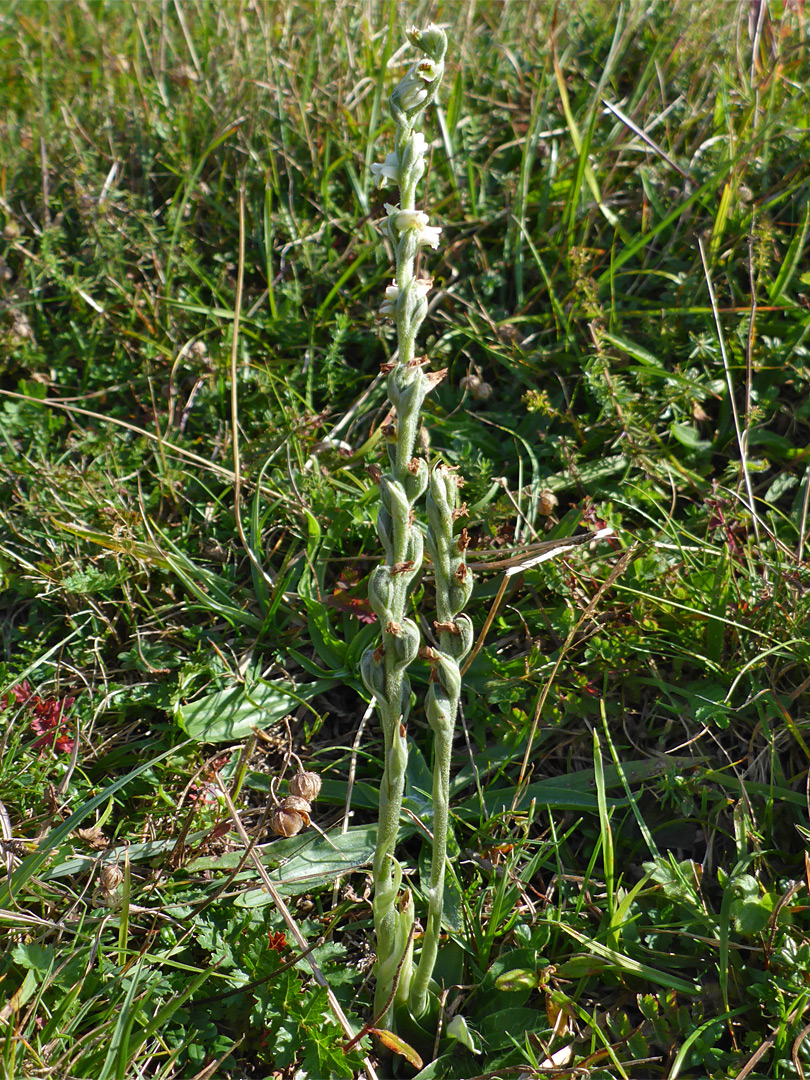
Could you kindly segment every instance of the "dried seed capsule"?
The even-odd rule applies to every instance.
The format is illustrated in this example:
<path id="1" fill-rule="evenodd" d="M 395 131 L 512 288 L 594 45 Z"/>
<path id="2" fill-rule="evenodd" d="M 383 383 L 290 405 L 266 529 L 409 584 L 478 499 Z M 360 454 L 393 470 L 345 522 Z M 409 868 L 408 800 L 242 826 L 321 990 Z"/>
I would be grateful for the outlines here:
<path id="1" fill-rule="evenodd" d="M 302 830 L 305 824 L 304 819 L 301 815 L 294 811 L 284 811 L 279 809 L 273 811 L 269 816 L 269 821 L 270 829 L 277 835 L 285 837 L 290 837 L 294 836 Z"/>
<path id="2" fill-rule="evenodd" d="M 550 516 L 558 505 L 558 500 L 552 491 L 545 489 L 539 494 L 538 509 L 538 513 L 543 516 Z"/>
<path id="3" fill-rule="evenodd" d="M 277 809 L 270 813 L 269 822 L 271 830 L 280 836 L 289 837 L 295 836 L 304 828 L 310 824 L 310 815 L 311 807 L 309 801 L 299 796 L 292 795 L 285 798 Z"/>
<path id="4" fill-rule="evenodd" d="M 311 802 L 315 800 L 320 792 L 322 784 L 321 779 L 317 773 L 306 771 L 300 771 L 292 777 L 289 783 L 289 790 L 291 795 L 300 797 Z"/>
<path id="5" fill-rule="evenodd" d="M 472 374 L 462 378 L 459 383 L 460 387 L 467 390 L 475 401 L 485 401 L 489 399 L 493 392 L 492 386 L 483 380 L 476 374 Z"/>
<path id="6" fill-rule="evenodd" d="M 294 811 L 299 813 L 305 817 L 307 826 L 309 823 L 309 816 L 311 813 L 311 804 L 307 799 L 299 795 L 289 795 L 282 800 L 280 805 L 280 809 L 290 811 Z"/>

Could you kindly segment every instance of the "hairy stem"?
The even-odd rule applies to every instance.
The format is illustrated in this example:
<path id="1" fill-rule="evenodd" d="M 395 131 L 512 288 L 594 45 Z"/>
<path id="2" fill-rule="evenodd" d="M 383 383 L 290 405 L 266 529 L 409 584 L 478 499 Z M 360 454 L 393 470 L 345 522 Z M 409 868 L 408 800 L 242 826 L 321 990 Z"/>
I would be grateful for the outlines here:
<path id="1" fill-rule="evenodd" d="M 395 857 L 407 762 L 407 725 L 411 692 L 407 669 L 419 652 L 420 636 L 416 623 L 407 617 L 408 598 L 422 567 L 423 537 L 415 522 L 414 505 L 427 489 L 429 478 L 426 460 L 413 456 L 422 404 L 433 383 L 423 371 L 423 360 L 415 358 L 415 337 L 428 309 L 425 297 L 429 285 L 415 281 L 416 256 L 421 246 L 437 247 L 440 229 L 429 227 L 427 215 L 414 210 L 416 186 L 424 171 L 425 138 L 413 132 L 415 119 L 434 98 L 442 76 L 446 37 L 432 25 L 424 32 L 412 30 L 408 38 L 428 55 L 412 67 L 391 95 L 390 108 L 398 129 L 394 152 L 372 170 L 381 184 L 394 179 L 400 187 L 400 205 L 386 205 L 389 235 L 396 248 L 396 280 L 387 290 L 381 313 L 395 318 L 398 341 L 398 359 L 389 370 L 387 387 L 394 418 L 383 427 L 388 449 L 389 469 L 385 474 L 375 466 L 369 471 L 379 485 L 381 501 L 377 525 L 386 560 L 373 571 L 369 583 L 369 599 L 381 625 L 381 641 L 362 656 L 361 669 L 366 686 L 375 697 L 384 737 L 384 766 L 380 789 L 378 834 L 373 864 L 373 907 L 377 947 L 377 982 L 374 1011 L 387 1024 L 390 1003 L 403 1005 L 408 999 L 412 971 L 413 903 L 409 890 L 401 894 L 402 870 Z"/>
<path id="2" fill-rule="evenodd" d="M 457 509 L 457 491 L 461 482 L 455 472 L 440 463 L 431 471 L 427 501 L 428 528 L 426 544 L 434 567 L 437 617 L 434 623 L 440 648 L 423 650 L 432 665 L 426 705 L 427 717 L 434 735 L 433 838 L 428 918 L 418 964 L 410 989 L 410 1008 L 416 1017 L 423 1015 L 428 1008 L 428 990 L 437 956 L 440 937 L 449 826 L 449 782 L 453 735 L 458 711 L 461 688 L 460 664 L 473 644 L 473 629 L 469 617 L 461 613 L 472 591 L 472 575 L 466 564 L 467 532 L 454 537 L 454 522 L 464 511 Z"/>

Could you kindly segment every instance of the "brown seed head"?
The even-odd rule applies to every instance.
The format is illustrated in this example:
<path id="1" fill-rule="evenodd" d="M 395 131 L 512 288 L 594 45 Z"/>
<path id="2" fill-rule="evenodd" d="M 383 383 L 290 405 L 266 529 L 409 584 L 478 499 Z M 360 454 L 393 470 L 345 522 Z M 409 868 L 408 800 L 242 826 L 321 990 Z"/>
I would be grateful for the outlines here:
<path id="1" fill-rule="evenodd" d="M 299 795 L 288 795 L 281 803 L 269 816 L 270 829 L 278 835 L 288 837 L 296 835 L 310 824 L 310 818 L 311 806 L 308 800 Z"/>
<path id="2" fill-rule="evenodd" d="M 296 794 L 290 794 L 281 801 L 280 808 L 287 811 L 294 811 L 308 817 L 311 812 L 311 806 L 309 800 L 300 795 Z"/>
<path id="3" fill-rule="evenodd" d="M 292 777 L 289 783 L 289 789 L 291 796 L 297 796 L 309 803 L 315 800 L 320 792 L 322 784 L 320 776 L 316 773 L 309 771 L 300 771 Z"/>
<path id="4" fill-rule="evenodd" d="M 296 835 L 304 828 L 307 823 L 302 815 L 293 810 L 283 810 L 279 808 L 271 812 L 269 816 L 269 827 L 277 835 L 285 837 L 291 837 Z"/>

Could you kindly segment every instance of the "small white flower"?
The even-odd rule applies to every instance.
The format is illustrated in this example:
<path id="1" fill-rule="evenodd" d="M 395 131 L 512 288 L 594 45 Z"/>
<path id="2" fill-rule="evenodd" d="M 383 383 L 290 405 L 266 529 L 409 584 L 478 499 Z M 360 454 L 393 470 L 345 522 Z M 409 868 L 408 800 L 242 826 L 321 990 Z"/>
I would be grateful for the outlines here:
<path id="1" fill-rule="evenodd" d="M 423 212 L 415 210 L 401 210 L 398 206 L 386 203 L 385 208 L 388 214 L 389 227 L 397 232 L 403 232 L 407 229 L 416 229 L 418 234 L 418 243 L 422 246 L 429 246 L 436 250 L 440 241 L 441 227 L 429 226 L 429 216 Z"/>
<path id="2" fill-rule="evenodd" d="M 372 163 L 371 168 L 372 173 L 379 187 L 383 187 L 390 180 L 396 183 L 399 179 L 400 161 L 397 152 L 393 151 L 386 156 L 384 163 Z"/>
<path id="3" fill-rule="evenodd" d="M 385 294 L 385 299 L 381 305 L 379 311 L 380 317 L 393 317 L 399 295 L 399 291 L 395 278 L 393 285 L 386 287 Z"/>
<path id="4" fill-rule="evenodd" d="M 414 132 L 412 138 L 413 152 L 415 161 L 424 156 L 427 149 L 427 141 L 422 132 Z"/>
<path id="5" fill-rule="evenodd" d="M 429 221 L 428 215 L 422 211 L 412 210 L 401 210 L 397 205 L 385 203 L 384 205 L 389 219 L 389 223 L 395 227 L 398 231 L 403 231 L 408 228 L 416 228 L 421 229 L 428 225 Z"/>
<path id="6" fill-rule="evenodd" d="M 414 26 L 409 30 L 405 32 L 411 44 L 429 54 L 434 55 L 437 50 L 443 55 L 446 48 L 446 36 L 443 30 L 433 22 L 425 30 L 421 30 Z"/>
<path id="7" fill-rule="evenodd" d="M 400 177 L 401 162 L 397 151 L 393 151 L 386 156 L 384 163 L 373 163 L 370 168 L 379 187 L 383 187 L 390 180 L 396 183 Z M 422 132 L 416 132 L 412 134 L 413 160 L 414 166 L 424 157 L 427 147 L 427 142 Z"/>
<path id="8" fill-rule="evenodd" d="M 394 317 L 396 310 L 396 306 L 399 298 L 400 292 L 396 279 L 394 279 L 393 284 L 386 287 L 385 294 L 385 299 L 379 310 L 380 317 Z M 423 299 L 431 289 L 433 284 L 433 279 L 416 279 L 413 283 L 413 287 L 416 293 L 417 300 Z"/>
<path id="9" fill-rule="evenodd" d="M 434 81 L 438 76 L 440 72 L 440 67 L 431 60 L 426 58 L 419 62 L 415 67 L 415 73 L 425 81 L 429 83 Z"/>
<path id="10" fill-rule="evenodd" d="M 440 77 L 442 68 L 429 59 L 424 59 L 412 66 L 399 84 L 395 91 L 401 108 L 406 111 L 413 109 L 420 105 L 426 100 L 429 93 L 423 83 L 431 83 Z"/>
<path id="11" fill-rule="evenodd" d="M 428 98 L 428 90 L 420 86 L 416 79 L 407 76 L 399 85 L 399 103 L 401 108 L 405 111 L 411 110 L 422 104 Z"/>
<path id="12" fill-rule="evenodd" d="M 434 250 L 438 249 L 440 241 L 440 235 L 442 231 L 441 227 L 437 227 L 427 226 L 422 229 L 420 233 L 420 244 L 424 246 L 429 246 Z"/>

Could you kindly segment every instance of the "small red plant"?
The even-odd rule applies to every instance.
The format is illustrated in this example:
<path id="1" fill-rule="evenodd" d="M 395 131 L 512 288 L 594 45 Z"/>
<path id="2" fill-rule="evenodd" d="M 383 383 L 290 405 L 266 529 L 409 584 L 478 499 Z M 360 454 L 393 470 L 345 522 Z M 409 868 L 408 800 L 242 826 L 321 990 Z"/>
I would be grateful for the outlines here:
<path id="1" fill-rule="evenodd" d="M 75 740 L 70 733 L 70 729 L 66 715 L 75 702 L 75 697 L 70 696 L 59 698 L 51 697 L 43 698 L 33 693 L 27 679 L 7 693 L 2 702 L 2 707 L 7 708 L 13 704 L 24 708 L 31 716 L 30 726 L 33 732 L 40 737 L 32 744 L 34 749 L 52 749 L 59 753 L 72 753 L 75 745 Z"/>
<path id="2" fill-rule="evenodd" d="M 280 952 L 287 948 L 286 934 L 280 931 L 278 932 L 268 931 L 268 941 L 270 950 Z"/>
<path id="3" fill-rule="evenodd" d="M 349 595 L 350 590 L 356 587 L 358 579 L 357 575 L 348 567 L 339 577 L 332 595 L 327 601 L 329 605 L 353 616 L 364 624 L 370 624 L 376 622 L 376 616 L 367 599 Z"/>

